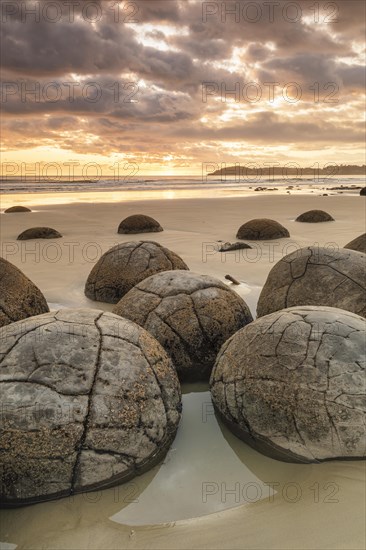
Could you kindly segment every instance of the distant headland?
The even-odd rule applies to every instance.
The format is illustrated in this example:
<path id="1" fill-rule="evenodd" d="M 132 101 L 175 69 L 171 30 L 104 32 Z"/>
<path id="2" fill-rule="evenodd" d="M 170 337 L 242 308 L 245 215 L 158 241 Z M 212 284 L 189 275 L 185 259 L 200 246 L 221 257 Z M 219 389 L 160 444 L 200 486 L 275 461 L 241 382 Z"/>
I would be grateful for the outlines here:
<path id="1" fill-rule="evenodd" d="M 238 164 L 234 166 L 225 167 L 206 174 L 209 176 L 225 175 L 226 176 L 256 176 L 260 175 L 265 176 L 284 176 L 293 175 L 298 177 L 306 175 L 323 175 L 327 176 L 346 175 L 366 175 L 366 165 L 327 164 L 322 169 L 320 166 L 306 167 L 294 166 L 295 163 L 292 163 L 288 166 L 269 166 L 261 167 L 259 166 L 254 168 L 249 167 L 255 163 L 249 163 L 249 166 L 244 165 Z"/>

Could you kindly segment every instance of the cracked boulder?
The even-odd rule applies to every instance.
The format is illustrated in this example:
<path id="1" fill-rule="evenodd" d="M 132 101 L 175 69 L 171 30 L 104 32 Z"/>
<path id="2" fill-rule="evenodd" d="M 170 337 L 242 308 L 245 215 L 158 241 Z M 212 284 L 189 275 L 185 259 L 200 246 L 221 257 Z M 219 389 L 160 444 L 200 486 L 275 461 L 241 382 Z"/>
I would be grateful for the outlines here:
<path id="1" fill-rule="evenodd" d="M 312 210 L 305 212 L 297 217 L 295 221 L 299 222 L 312 223 L 316 223 L 334 221 L 334 219 L 331 215 L 324 211 L 320 210 Z"/>
<path id="2" fill-rule="evenodd" d="M 258 317 L 289 307 L 300 305 L 311 305 L 335 307 L 366 317 L 366 286 L 365 277 L 366 259 L 363 253 L 345 249 L 336 249 L 317 247 L 305 247 L 285 256 L 271 269 L 258 301 L 257 310 Z"/>
<path id="3" fill-rule="evenodd" d="M 250 310 L 242 298 L 222 282 L 209 276 L 183 271 L 169 271 L 145 279 L 124 296 L 114 308 L 113 312 L 137 323 L 151 333 L 161 344 L 171 357 L 181 381 L 188 382 L 208 379 L 218 352 L 222 344 L 235 332 L 252 321 Z"/>
<path id="4" fill-rule="evenodd" d="M 116 303 L 134 286 L 149 276 L 163 271 L 174 270 L 185 270 L 189 269 L 183 260 L 174 252 L 153 241 L 140 241 L 136 242 L 127 242 L 117 245 L 106 252 L 98 261 L 90 273 L 85 286 L 85 295 L 92 300 L 112 303 Z"/>
<path id="5" fill-rule="evenodd" d="M 360 459 L 366 457 L 366 398 L 364 349 L 366 322 L 362 317 L 336 308 L 304 306 L 286 309 L 258 319 L 237 333 L 224 344 L 217 359 L 210 381 L 213 403 L 218 414 L 232 432 L 257 450 L 275 459 L 292 462 L 314 462 L 332 459 Z"/>
<path id="6" fill-rule="evenodd" d="M 128 480 L 150 468 L 162 460 L 175 436 L 180 418 L 181 398 L 179 382 L 171 361 L 158 342 L 142 328 L 131 322 L 109 313 L 91 309 L 65 310 L 34 317 L 2 328 L 0 332 L 0 388 L 2 404 L 2 442 L 0 456 L 2 475 L 1 501 L 3 506 L 14 506 L 48 500 L 81 492 L 106 488 Z"/>
<path id="7" fill-rule="evenodd" d="M 366 233 L 364 233 L 347 244 L 346 244 L 344 248 L 357 251 L 359 252 L 366 253 Z"/>
<path id="8" fill-rule="evenodd" d="M 49 310 L 47 303 L 42 293 L 34 283 L 29 279 L 16 267 L 5 259 L 0 258 L 0 327 L 36 315 L 48 312 Z"/>
<path id="9" fill-rule="evenodd" d="M 132 215 L 124 219 L 120 224 L 118 228 L 118 234 L 132 234 L 154 232 L 160 232 L 164 230 L 159 223 L 154 219 L 148 216 L 139 214 L 137 215 Z"/>
<path id="10" fill-rule="evenodd" d="M 30 212 L 32 211 L 28 208 L 23 206 L 14 206 L 5 210 L 4 213 L 23 213 Z"/>
<path id="11" fill-rule="evenodd" d="M 261 219 L 254 219 L 247 222 L 240 227 L 235 238 L 247 240 L 269 240 L 281 238 L 286 238 L 290 237 L 289 231 L 277 221 L 265 218 Z"/>
<path id="12" fill-rule="evenodd" d="M 59 232 L 54 229 L 47 227 L 34 227 L 26 230 L 21 233 L 17 238 L 17 240 L 41 239 L 51 239 L 62 238 L 62 236 Z"/>

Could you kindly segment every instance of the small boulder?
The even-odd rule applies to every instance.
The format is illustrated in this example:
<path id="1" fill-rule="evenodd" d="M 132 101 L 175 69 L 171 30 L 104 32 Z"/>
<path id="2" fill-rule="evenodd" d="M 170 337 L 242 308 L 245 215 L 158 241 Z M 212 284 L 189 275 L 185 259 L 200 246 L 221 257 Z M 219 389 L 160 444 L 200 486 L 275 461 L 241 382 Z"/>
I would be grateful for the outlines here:
<path id="1" fill-rule="evenodd" d="M 222 344 L 235 332 L 252 321 L 250 310 L 242 298 L 222 282 L 212 277 L 184 271 L 170 271 L 152 276 L 138 284 L 124 296 L 114 308 L 112 312 L 134 321 L 147 330 L 158 340 L 171 357 L 178 373 L 180 380 L 189 382 L 208 379 L 217 354 Z"/>
<path id="2" fill-rule="evenodd" d="M 15 506 L 39 502 L 79 493 L 107 488 L 128 480 L 151 468 L 163 459 L 175 436 L 181 414 L 181 395 L 178 378 L 170 360 L 158 342 L 144 330 L 132 322 L 109 313 L 91 309 L 70 310 L 66 309 L 31 318 L 2 328 L 0 342 L 0 391 L 2 403 L 6 404 L 2 411 L 1 500 L 3 506 Z"/>
<path id="3" fill-rule="evenodd" d="M 228 242 L 221 246 L 221 247 L 218 252 L 226 252 L 238 250 L 243 249 L 250 249 L 252 248 L 249 244 L 241 242 L 237 242 L 233 243 Z"/>
<path id="4" fill-rule="evenodd" d="M 4 213 L 21 213 L 30 212 L 32 211 L 28 208 L 23 206 L 14 206 L 5 210 Z"/>
<path id="5" fill-rule="evenodd" d="M 110 249 L 100 258 L 90 273 L 85 286 L 85 295 L 92 300 L 113 303 L 117 303 L 131 288 L 144 279 L 161 271 L 176 270 L 188 270 L 187 266 L 178 255 L 158 243 L 151 241 L 139 241 L 122 243 Z"/>
<path id="6" fill-rule="evenodd" d="M 299 222 L 312 223 L 316 223 L 334 221 L 334 219 L 331 215 L 324 211 L 320 210 L 312 210 L 305 212 L 297 217 L 295 221 Z"/>
<path id="7" fill-rule="evenodd" d="M 305 247 L 285 256 L 271 269 L 258 300 L 257 313 L 258 317 L 289 307 L 303 305 L 330 306 L 346 310 L 366 317 L 366 305 L 365 254 L 342 248 L 338 250 L 329 248 L 315 247 Z"/>
<path id="8" fill-rule="evenodd" d="M 0 258 L 0 327 L 32 316 L 48 312 L 49 310 L 46 300 L 40 290 L 19 269 L 5 259 Z"/>
<path id="9" fill-rule="evenodd" d="M 366 187 L 365 187 L 361 189 L 359 194 L 361 195 L 359 196 L 366 196 Z"/>
<path id="10" fill-rule="evenodd" d="M 288 230 L 278 222 L 274 220 L 264 218 L 262 219 L 254 219 L 243 224 L 239 229 L 235 238 L 246 240 L 268 240 L 282 238 L 288 238 L 290 235 Z"/>
<path id="11" fill-rule="evenodd" d="M 366 253 L 366 233 L 364 233 L 350 242 L 346 245 L 345 244 L 344 248 L 357 251 L 359 252 Z"/>
<path id="12" fill-rule="evenodd" d="M 336 459 L 360 459 L 366 457 L 365 442 L 365 382 L 364 341 L 366 325 L 364 319 L 354 314 L 335 308 L 303 306 L 286 309 L 258 319 L 235 334 L 222 347 L 213 370 L 210 381 L 213 403 L 220 417 L 233 433 L 256 449 L 272 458 L 290 462 L 315 462 Z"/>
<path id="13" fill-rule="evenodd" d="M 131 215 L 125 219 L 121 222 L 118 228 L 118 234 L 133 234 L 155 232 L 160 232 L 164 230 L 159 223 L 154 219 L 148 216 L 144 215 Z"/>
<path id="14" fill-rule="evenodd" d="M 47 227 L 33 227 L 22 232 L 17 238 L 17 240 L 41 239 L 53 239 L 62 238 L 62 236 L 59 232 L 54 229 Z"/>

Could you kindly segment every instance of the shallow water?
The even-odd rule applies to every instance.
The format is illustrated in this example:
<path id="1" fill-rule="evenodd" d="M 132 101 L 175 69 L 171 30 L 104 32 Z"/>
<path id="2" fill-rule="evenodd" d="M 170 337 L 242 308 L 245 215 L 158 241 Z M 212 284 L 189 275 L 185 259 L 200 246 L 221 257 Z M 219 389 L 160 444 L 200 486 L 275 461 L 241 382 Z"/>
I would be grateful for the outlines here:
<path id="1" fill-rule="evenodd" d="M 97 547 L 90 539 L 84 526 L 93 525 L 102 534 L 104 529 L 110 528 L 111 523 L 129 527 L 156 524 L 170 523 L 215 513 L 240 506 L 250 507 L 262 500 L 271 506 L 279 500 L 287 506 L 292 506 L 302 500 L 310 500 L 311 505 L 331 503 L 336 507 L 346 483 L 353 464 L 341 462 L 316 465 L 288 464 L 276 461 L 259 454 L 230 433 L 216 418 L 207 386 L 203 384 L 192 384 L 183 386 L 183 414 L 176 438 L 164 461 L 148 472 L 127 483 L 111 489 L 78 495 L 51 502 L 2 511 L 2 539 L 8 545 L 1 547 L 7 550 L 14 548 L 59 548 L 57 540 L 69 540 L 63 548 L 74 548 L 69 539 L 78 540 L 78 548 Z M 317 482 L 319 474 L 323 483 Z M 355 494 L 356 502 L 359 495 Z"/>

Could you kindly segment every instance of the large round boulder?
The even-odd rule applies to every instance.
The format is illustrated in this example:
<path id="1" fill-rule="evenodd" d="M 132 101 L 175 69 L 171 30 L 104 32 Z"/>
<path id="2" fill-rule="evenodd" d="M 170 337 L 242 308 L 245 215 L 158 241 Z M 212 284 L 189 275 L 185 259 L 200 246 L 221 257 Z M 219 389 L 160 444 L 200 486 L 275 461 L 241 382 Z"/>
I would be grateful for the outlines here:
<path id="1" fill-rule="evenodd" d="M 348 459 L 365 458 L 365 424 L 366 402 L 364 349 L 365 319 L 340 309 L 303 306 L 280 311 L 259 319 L 238 332 L 224 344 L 217 359 L 210 381 L 213 401 L 216 410 L 221 418 L 235 434 L 259 451 L 275 459 L 298 462 L 313 462 L 331 459 Z"/>
<path id="2" fill-rule="evenodd" d="M 28 208 L 23 206 L 14 206 L 5 210 L 4 213 L 23 213 L 30 212 L 32 211 Z"/>
<path id="3" fill-rule="evenodd" d="M 127 294 L 120 301 L 114 308 L 113 312 L 134 321 L 147 330 L 160 342 L 172 359 L 181 381 L 208 380 L 212 368 L 217 354 L 222 344 L 235 332 L 252 321 L 250 310 L 242 298 L 223 283 L 215 278 L 186 271 L 171 271 L 152 276 L 138 284 Z"/>
<path id="4" fill-rule="evenodd" d="M 247 222 L 240 227 L 235 238 L 241 239 L 254 240 L 269 240 L 281 238 L 286 238 L 290 237 L 289 231 L 277 221 L 269 219 L 263 218 L 261 219 L 254 219 Z"/>
<path id="5" fill-rule="evenodd" d="M 131 288 L 144 279 L 161 271 L 174 270 L 188 270 L 187 266 L 178 255 L 158 243 L 151 241 L 140 241 L 138 242 L 125 242 L 110 249 L 100 258 L 90 273 L 85 286 L 85 295 L 92 300 L 113 303 L 117 303 Z"/>
<path id="6" fill-rule="evenodd" d="M 41 239 L 53 239 L 60 238 L 63 236 L 59 232 L 54 229 L 47 227 L 34 227 L 26 230 L 21 233 L 17 238 L 17 240 Z"/>
<path id="7" fill-rule="evenodd" d="M 0 342 L 0 388 L 2 403 L 6 404 L 2 411 L 2 478 L 1 499 L 3 505 L 10 506 L 47 500 L 76 493 L 109 487 L 127 480 L 157 464 L 165 455 L 175 436 L 181 413 L 181 398 L 178 378 L 170 360 L 158 342 L 142 328 L 113 314 L 91 309 L 62 310 L 31 318 L 2 328 Z"/>
<path id="8" fill-rule="evenodd" d="M 366 232 L 358 237 L 346 244 L 344 248 L 357 251 L 359 252 L 366 253 Z"/>
<path id="9" fill-rule="evenodd" d="M 29 279 L 16 267 L 5 259 L 0 258 L 0 327 L 33 316 L 48 312 L 49 310 L 47 303 L 42 293 L 33 282 Z"/>
<path id="10" fill-rule="evenodd" d="M 366 317 L 366 286 L 365 277 L 366 259 L 364 254 L 352 250 L 315 247 L 306 247 L 298 250 L 282 258 L 271 270 L 259 297 L 257 308 L 257 315 L 262 316 L 289 307 L 300 305 L 313 305 L 335 307 L 353 312 L 362 316 Z"/>
<path id="11" fill-rule="evenodd" d="M 118 233 L 123 234 L 132 234 L 154 232 L 160 232 L 164 230 L 159 223 L 154 219 L 148 216 L 139 214 L 140 215 L 132 215 L 123 220 L 120 224 L 118 228 Z"/>
<path id="12" fill-rule="evenodd" d="M 320 210 L 312 210 L 305 212 L 298 216 L 295 221 L 299 222 L 312 223 L 316 223 L 334 221 L 334 219 L 331 215 L 324 211 Z"/>

